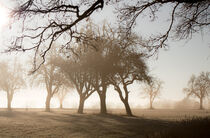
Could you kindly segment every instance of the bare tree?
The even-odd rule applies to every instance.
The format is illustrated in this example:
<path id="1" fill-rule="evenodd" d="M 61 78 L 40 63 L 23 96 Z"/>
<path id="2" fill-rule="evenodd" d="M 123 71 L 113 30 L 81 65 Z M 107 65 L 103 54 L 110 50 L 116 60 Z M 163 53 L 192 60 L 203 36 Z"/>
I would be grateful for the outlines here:
<path id="1" fill-rule="evenodd" d="M 204 98 L 208 97 L 210 93 L 210 73 L 208 72 L 201 72 L 199 76 L 197 77 L 194 75 L 192 75 L 192 76 L 188 82 L 188 87 L 183 89 L 184 93 L 188 94 L 186 95 L 189 96 L 194 96 L 198 98 L 199 98 L 200 102 L 200 109 L 203 109 L 203 102 Z"/>
<path id="2" fill-rule="evenodd" d="M 156 98 L 160 95 L 163 82 L 157 79 L 155 79 L 153 78 L 152 80 L 147 83 L 144 89 L 144 90 L 143 94 L 147 97 L 149 97 L 150 105 L 150 109 L 153 109 L 153 103 L 155 99 Z"/>
<path id="3" fill-rule="evenodd" d="M 1 66 L 0 71 L 1 76 L 0 79 L 0 90 L 2 90 L 6 92 L 7 94 L 7 100 L 8 104 L 7 107 L 10 112 L 11 108 L 11 105 L 13 98 L 14 93 L 19 89 L 25 87 L 25 82 L 23 76 L 23 70 L 21 66 L 21 64 L 16 61 L 15 61 L 12 67 L 7 63 L 5 62 L 1 62 L 0 65 Z"/>
<path id="4" fill-rule="evenodd" d="M 87 45 L 84 56 L 84 60 L 87 64 L 87 71 L 94 76 L 93 78 L 92 85 L 98 93 L 100 100 L 100 110 L 101 114 L 107 114 L 106 101 L 106 93 L 108 88 L 111 84 L 116 86 L 122 101 L 125 105 L 127 112 L 128 110 L 128 115 L 132 115 L 128 102 L 128 94 L 127 86 L 131 84 L 137 80 L 142 80 L 147 75 L 143 74 L 146 73 L 145 65 L 142 61 L 143 54 L 139 53 L 131 52 L 136 50 L 140 52 L 140 49 L 134 49 L 133 45 L 138 46 L 138 36 L 134 35 L 125 38 L 122 34 L 117 31 L 121 30 L 116 31 L 108 25 L 106 24 L 103 25 L 102 29 L 98 28 L 98 27 L 91 23 L 90 23 L 83 32 L 87 34 L 88 40 L 82 40 L 82 44 L 85 46 Z M 124 85 L 125 90 L 127 94 L 127 96 L 123 97 L 123 93 L 120 88 L 120 85 Z M 123 70 L 125 72 L 120 72 Z"/>
<path id="5" fill-rule="evenodd" d="M 210 4 L 209 0 L 149 0 L 151 1 L 141 0 L 128 1 L 122 0 L 116 0 L 112 1 L 108 0 L 93 0 L 89 1 L 85 0 L 81 0 L 80 2 L 67 0 L 28 0 L 24 1 L 18 1 L 15 8 L 12 10 L 13 24 L 10 28 L 19 28 L 18 33 L 11 33 L 16 35 L 15 40 L 12 36 L 12 47 L 10 47 L 8 51 L 25 51 L 35 49 L 34 63 L 39 55 L 44 59 L 40 64 L 34 64 L 34 69 L 36 70 L 45 60 L 45 56 L 47 52 L 51 47 L 55 40 L 63 38 L 63 47 L 71 47 L 70 43 L 72 42 L 73 38 L 77 39 L 81 39 L 81 34 L 78 34 L 77 26 L 83 21 L 88 18 L 99 9 L 103 9 L 104 4 L 111 5 L 118 5 L 117 10 L 119 22 L 121 26 L 125 26 L 126 31 L 129 35 L 132 28 L 135 24 L 138 17 L 142 15 L 149 15 L 151 20 L 155 20 L 161 8 L 168 6 L 170 11 L 170 17 L 168 17 L 169 21 L 167 30 L 163 33 L 155 37 L 153 37 L 141 44 L 148 47 L 152 50 L 157 51 L 159 47 L 163 47 L 167 45 L 167 41 L 171 36 L 175 38 L 182 39 L 191 38 L 192 34 L 198 32 L 203 28 L 208 28 L 210 24 L 209 11 Z M 28 41 L 32 41 L 32 45 L 28 45 Z M 21 27 L 15 27 L 16 24 L 21 25 Z M 36 18 L 39 22 L 35 22 Z M 47 44 L 47 47 L 43 46 Z"/>
<path id="6" fill-rule="evenodd" d="M 35 70 L 40 67 L 40 65 L 44 63 L 46 54 L 51 48 L 55 40 L 62 39 L 63 45 L 65 47 L 70 47 L 70 44 L 73 38 L 78 38 L 77 29 L 77 25 L 85 19 L 89 19 L 88 18 L 91 14 L 99 9 L 102 9 L 104 5 L 104 0 L 93 0 L 91 1 L 83 0 L 79 2 L 75 1 L 65 0 L 28 0 L 24 1 L 17 1 L 17 5 L 13 10 L 11 15 L 14 19 L 13 23 L 10 28 L 16 28 L 18 33 L 15 33 L 15 39 L 12 39 L 12 46 L 7 51 L 20 51 L 35 50 L 34 62 L 35 63 L 39 55 L 44 60 L 37 65 L 37 64 L 34 64 L 34 68 Z M 22 27 L 17 27 L 16 25 L 20 25 Z M 31 46 L 28 42 L 32 42 Z M 38 22 L 34 21 L 37 20 Z"/>
<path id="7" fill-rule="evenodd" d="M 63 109 L 63 102 L 66 96 L 69 92 L 68 90 L 70 90 L 64 85 L 62 85 L 58 92 L 55 96 L 58 98 L 60 105 L 60 109 Z"/>
<path id="8" fill-rule="evenodd" d="M 93 51 L 93 53 L 89 55 L 89 60 L 88 62 L 93 64 L 89 67 L 91 68 L 90 71 L 92 75 L 93 73 L 93 82 L 92 80 L 91 84 L 94 88 L 98 94 L 100 99 L 100 112 L 101 114 L 105 114 L 107 113 L 106 100 L 106 94 L 108 87 L 110 83 L 108 79 L 108 75 L 111 74 L 110 69 L 109 63 L 105 62 L 104 56 L 103 58 L 101 54 L 102 50 L 100 50 L 101 52 L 98 51 L 96 52 Z"/>
<path id="9" fill-rule="evenodd" d="M 103 29 L 98 28 L 100 27 L 96 25 L 95 26 L 92 22 L 88 22 L 90 23 L 81 32 L 85 35 L 85 39 L 82 39 L 79 43 L 79 45 L 83 48 L 80 48 L 79 52 L 75 51 L 76 54 L 82 62 L 83 66 L 83 69 L 84 67 L 91 78 L 91 79 L 88 80 L 90 84 L 90 87 L 94 87 L 92 88 L 98 93 L 100 100 L 100 110 L 101 114 L 105 114 L 107 113 L 106 102 L 106 95 L 107 89 L 110 84 L 108 78 L 108 74 L 112 74 L 112 70 L 110 68 L 111 63 L 107 62 L 107 55 L 109 52 L 108 47 L 111 46 L 114 41 L 112 40 L 112 36 L 111 32 L 107 31 L 109 30 L 104 24 Z M 80 55 L 78 54 L 83 53 Z"/>
<path id="10" fill-rule="evenodd" d="M 120 98 L 124 105 L 128 116 L 132 116 L 132 112 L 128 100 L 130 91 L 128 90 L 128 86 L 133 84 L 136 81 L 140 82 L 143 81 L 149 81 L 150 79 L 150 77 L 148 75 L 148 70 L 146 64 L 145 65 L 143 54 L 128 50 L 125 50 L 124 48 L 124 52 L 118 50 L 118 52 L 120 51 L 122 55 L 121 56 L 117 62 L 118 63 L 114 64 L 116 70 L 115 74 L 110 76 L 110 81 L 114 88 L 118 93 Z"/>
<path id="11" fill-rule="evenodd" d="M 62 85 L 64 85 L 66 82 L 65 76 L 61 73 L 59 69 L 55 66 L 54 61 L 54 57 L 55 59 L 58 55 L 59 57 L 58 51 L 55 50 L 57 49 L 52 49 L 54 50 L 50 51 L 47 63 L 40 67 L 39 71 L 38 69 L 33 75 L 32 73 L 32 83 L 37 85 L 41 85 L 44 84 L 47 91 L 47 95 L 45 103 L 45 109 L 48 113 L 50 110 L 50 104 L 51 98 L 52 98 L 54 94 L 58 93 L 58 92 Z"/>
<path id="12" fill-rule="evenodd" d="M 56 64 L 61 68 L 62 71 L 72 83 L 76 89 L 79 95 L 80 99 L 78 111 L 78 113 L 82 114 L 83 112 L 85 100 L 92 94 L 95 90 L 90 83 L 92 80 L 92 78 L 90 74 L 86 69 L 82 63 L 82 61 L 81 60 L 77 62 L 72 60 L 73 59 L 66 59 L 68 60 L 64 60 L 61 62 Z"/>
<path id="13" fill-rule="evenodd" d="M 149 0 L 151 1 L 143 0 L 137 0 L 130 2 L 121 0 L 118 4 L 119 5 L 117 9 L 118 13 L 119 21 L 121 25 L 125 26 L 126 32 L 129 34 L 136 23 L 138 17 L 148 15 L 152 22 L 159 18 L 158 12 L 162 9 L 167 6 L 169 10 L 169 11 L 166 12 L 170 13 L 168 18 L 167 16 L 168 22 L 168 27 L 165 32 L 160 32 L 160 35 L 155 36 L 150 38 L 145 44 L 145 46 L 150 46 L 150 48 L 153 48 L 156 52 L 158 48 L 167 46 L 167 40 L 171 37 L 175 38 L 176 39 L 187 39 L 192 37 L 192 34 L 199 32 L 202 29 L 208 29 L 208 28 L 210 24 L 210 1 L 208 0 Z"/>

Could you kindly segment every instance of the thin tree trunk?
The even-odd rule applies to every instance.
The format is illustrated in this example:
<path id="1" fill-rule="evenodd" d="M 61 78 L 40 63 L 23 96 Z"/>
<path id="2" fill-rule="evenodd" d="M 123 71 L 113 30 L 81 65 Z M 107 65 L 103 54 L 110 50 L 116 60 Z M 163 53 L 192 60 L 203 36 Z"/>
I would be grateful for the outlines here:
<path id="1" fill-rule="evenodd" d="M 46 106 L 45 105 L 45 110 L 46 112 L 50 112 L 50 107 L 51 95 L 49 94 L 48 93 L 45 104 Z"/>
<path id="2" fill-rule="evenodd" d="M 63 109 L 63 101 L 61 101 L 60 104 L 60 109 Z"/>
<path id="3" fill-rule="evenodd" d="M 79 114 L 83 114 L 84 105 L 85 99 L 83 96 L 80 96 L 80 101 L 78 111 Z"/>
<path id="4" fill-rule="evenodd" d="M 8 111 L 11 111 L 11 104 L 13 96 L 12 94 L 10 95 L 7 91 L 7 104 L 8 102 L 7 107 Z"/>
<path id="5" fill-rule="evenodd" d="M 202 111 L 203 107 L 203 98 L 201 96 L 200 101 L 200 108 Z"/>
<path id="6" fill-rule="evenodd" d="M 153 102 L 150 97 L 150 109 L 153 109 Z"/>
<path id="7" fill-rule="evenodd" d="M 8 103 L 7 107 L 10 112 L 11 110 L 11 100 L 12 102 L 11 98 L 8 97 Z"/>
<path id="8" fill-rule="evenodd" d="M 98 92 L 100 99 L 100 113 L 103 114 L 107 114 L 106 101 L 106 93 L 104 90 L 103 92 L 99 94 Z"/>

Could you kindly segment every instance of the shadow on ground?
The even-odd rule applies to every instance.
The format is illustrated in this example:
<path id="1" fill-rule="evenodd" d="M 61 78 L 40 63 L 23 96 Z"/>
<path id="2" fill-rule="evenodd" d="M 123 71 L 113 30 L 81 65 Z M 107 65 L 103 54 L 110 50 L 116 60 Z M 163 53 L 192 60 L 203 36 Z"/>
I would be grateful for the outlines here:
<path id="1" fill-rule="evenodd" d="M 173 134 L 174 137 L 180 136 L 182 135 L 174 135 L 175 129 L 179 131 L 186 128 L 190 121 L 184 123 L 172 121 L 158 120 L 150 119 L 146 119 L 142 117 L 129 117 L 120 115 L 106 114 L 108 115 L 92 114 L 81 114 L 83 115 L 76 114 L 72 114 L 64 112 L 53 112 L 49 113 L 43 112 L 34 112 L 18 111 L 8 112 L 4 111 L 0 111 L 0 137 L 62 137 L 67 137 L 74 138 L 72 137 L 91 138 L 107 138 L 111 137 L 116 138 L 130 138 L 153 137 L 167 137 Z M 200 127 L 204 129 L 198 120 L 197 126 L 187 128 L 193 131 L 192 129 L 196 129 L 196 127 Z M 210 125 L 203 125 L 209 129 Z M 187 137 L 189 134 L 183 136 Z M 176 128 L 181 128 L 179 130 Z"/>

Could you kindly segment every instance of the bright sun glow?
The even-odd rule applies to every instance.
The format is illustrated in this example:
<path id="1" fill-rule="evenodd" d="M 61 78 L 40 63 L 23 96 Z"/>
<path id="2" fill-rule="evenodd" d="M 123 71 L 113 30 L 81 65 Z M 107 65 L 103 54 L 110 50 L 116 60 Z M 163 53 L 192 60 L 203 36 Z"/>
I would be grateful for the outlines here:
<path id="1" fill-rule="evenodd" d="M 4 27 L 9 21 L 9 11 L 7 9 L 0 5 L 0 28 L 1 30 L 3 26 Z"/>

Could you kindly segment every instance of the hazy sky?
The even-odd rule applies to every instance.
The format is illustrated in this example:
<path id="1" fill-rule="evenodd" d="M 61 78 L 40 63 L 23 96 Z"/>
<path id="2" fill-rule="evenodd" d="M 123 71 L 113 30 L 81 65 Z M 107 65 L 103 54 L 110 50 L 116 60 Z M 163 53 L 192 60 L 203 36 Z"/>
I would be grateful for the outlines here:
<path id="1" fill-rule="evenodd" d="M 186 86 L 188 81 L 192 74 L 198 75 L 202 71 L 210 71 L 210 32 L 210 28 L 206 28 L 205 32 L 209 32 L 204 35 L 203 36 L 201 31 L 199 34 L 194 34 L 190 41 L 168 41 L 169 46 L 169 50 L 160 49 L 159 55 L 149 59 L 149 66 L 152 74 L 153 74 L 165 82 L 164 83 L 161 97 L 165 99 L 182 99 L 184 96 L 181 90 Z M 133 29 L 136 33 L 144 37 L 148 37 L 152 34 L 157 34 L 163 32 L 168 28 L 167 23 L 168 16 L 169 12 L 169 7 L 164 7 L 158 15 L 158 20 L 154 22 L 149 22 L 148 17 L 141 18 L 141 17 L 137 19 L 137 26 Z M 116 25 L 114 16 L 112 12 L 112 7 L 108 6 L 101 13 L 96 15 L 96 20 L 102 17 L 109 23 L 114 23 Z"/>
<path id="2" fill-rule="evenodd" d="M 195 34 L 191 40 L 187 42 L 185 41 L 170 41 L 169 44 L 170 45 L 169 50 L 160 49 L 157 60 L 155 56 L 149 59 L 148 64 L 152 74 L 157 77 L 161 79 L 164 83 L 163 87 L 162 94 L 159 100 L 179 100 L 185 97 L 182 90 L 186 86 L 188 81 L 192 74 L 198 75 L 202 71 L 210 71 L 210 37 L 209 33 L 202 36 L 201 34 Z M 150 35 L 155 33 L 165 31 L 166 27 L 167 8 L 165 8 L 159 17 L 157 22 L 153 23 L 149 22 L 146 18 L 139 18 L 137 21 L 137 25 L 134 31 L 140 35 L 146 37 Z M 44 107 L 44 102 L 46 94 L 42 88 L 42 90 L 38 89 L 31 91 L 30 89 L 23 92 L 17 93 L 14 97 L 13 103 L 18 107 L 24 106 L 26 104 L 33 107 Z M 148 100 L 144 98 L 138 93 L 142 91 L 140 85 L 136 84 L 129 88 L 132 92 L 129 98 L 130 102 L 133 107 L 147 105 Z M 112 12 L 113 8 L 111 7 L 105 7 L 103 11 L 95 13 L 92 19 L 98 23 L 102 23 L 104 19 L 109 23 L 116 25 L 116 20 Z M 107 94 L 111 96 L 107 96 L 107 105 L 114 107 L 122 107 L 121 102 L 116 92 L 115 92 L 110 88 Z M 64 107 L 71 105 L 71 107 L 77 107 L 78 101 L 78 96 L 75 92 L 67 97 L 64 103 Z M 86 107 L 99 107 L 99 99 L 96 93 L 88 99 L 86 103 Z M 0 107 L 6 107 L 6 97 L 5 93 L 0 93 Z M 53 98 L 52 104 L 55 108 L 58 105 Z M 207 32 L 210 32 L 210 28 L 207 28 Z"/>

